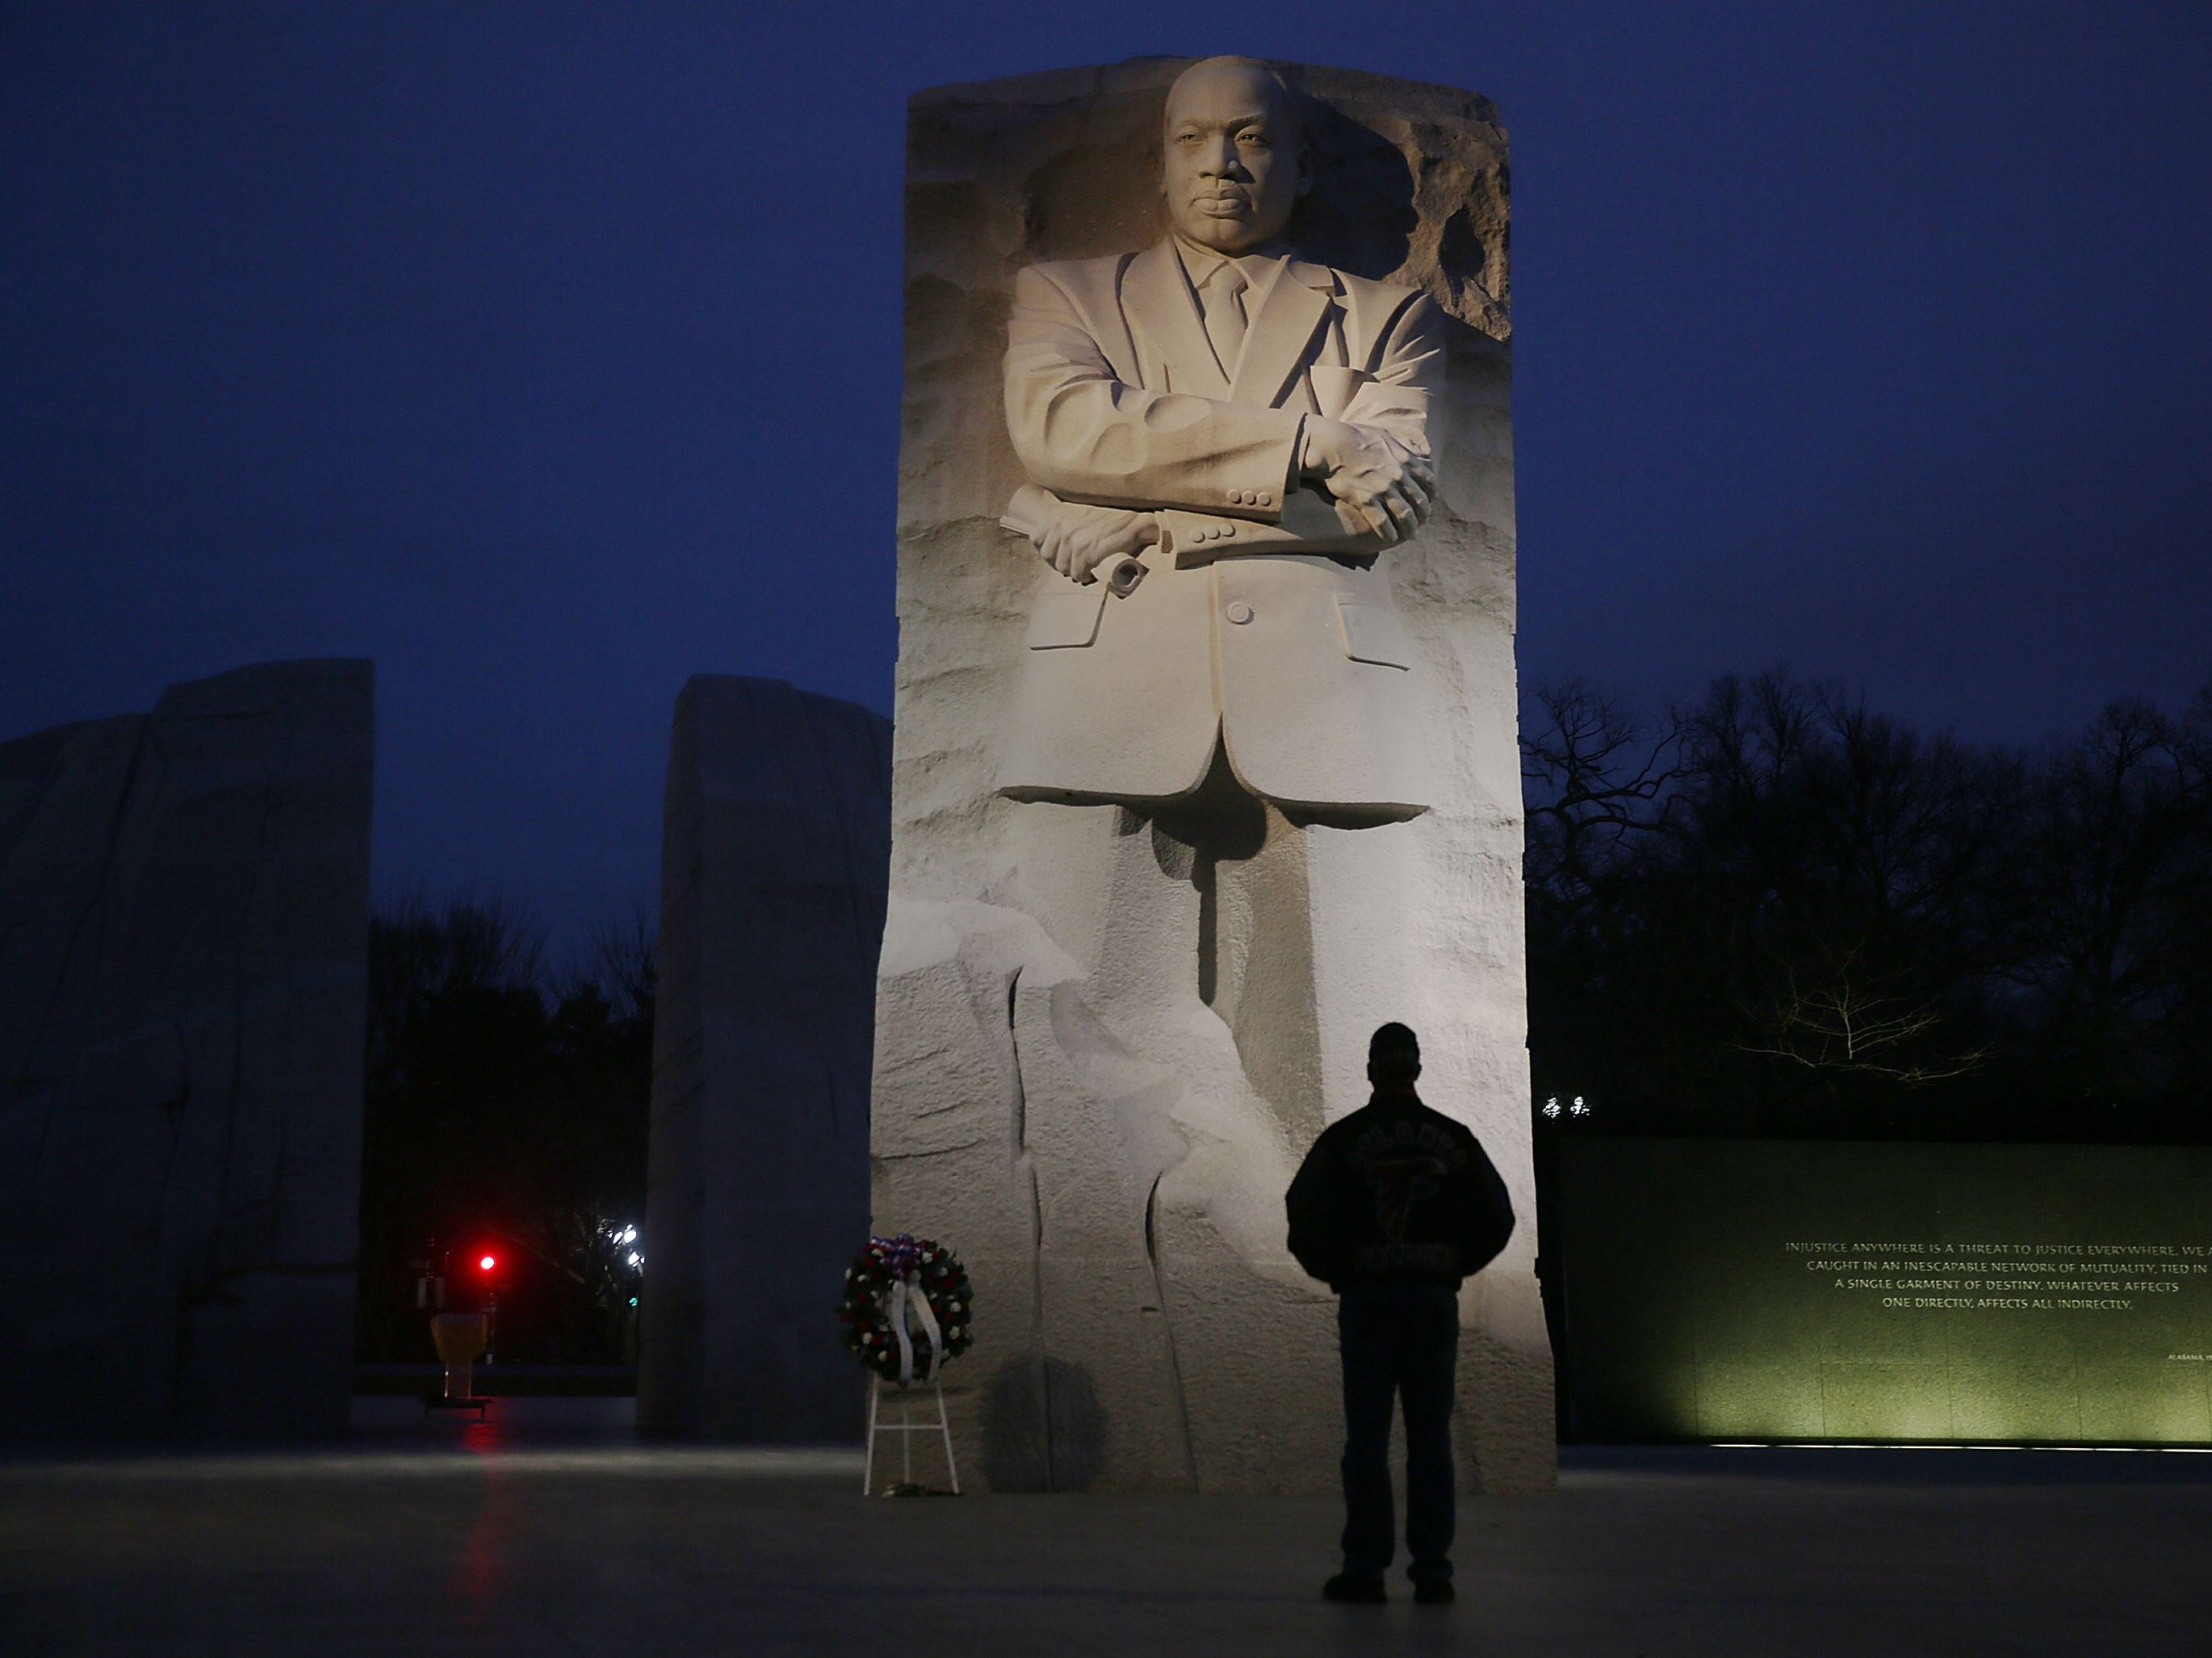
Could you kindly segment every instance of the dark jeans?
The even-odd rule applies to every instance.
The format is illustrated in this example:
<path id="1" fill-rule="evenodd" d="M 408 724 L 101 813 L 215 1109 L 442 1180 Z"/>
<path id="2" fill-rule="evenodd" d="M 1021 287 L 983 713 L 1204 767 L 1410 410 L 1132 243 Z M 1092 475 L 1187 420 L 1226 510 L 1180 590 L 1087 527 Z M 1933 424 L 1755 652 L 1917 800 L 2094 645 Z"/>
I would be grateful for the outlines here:
<path id="1" fill-rule="evenodd" d="M 1339 1319 L 1346 1436 L 1341 1466 L 1347 1521 L 1341 1541 L 1348 1576 L 1380 1578 L 1395 1553 L 1394 1501 L 1388 1455 L 1394 1395 L 1402 1397 L 1407 1453 L 1407 1542 L 1413 1581 L 1449 1581 L 1453 1571 L 1448 1557 L 1455 1530 L 1455 1480 L 1449 1441 L 1458 1333 L 1456 1291 L 1443 1283 L 1410 1279 L 1348 1284 L 1340 1297 Z"/>

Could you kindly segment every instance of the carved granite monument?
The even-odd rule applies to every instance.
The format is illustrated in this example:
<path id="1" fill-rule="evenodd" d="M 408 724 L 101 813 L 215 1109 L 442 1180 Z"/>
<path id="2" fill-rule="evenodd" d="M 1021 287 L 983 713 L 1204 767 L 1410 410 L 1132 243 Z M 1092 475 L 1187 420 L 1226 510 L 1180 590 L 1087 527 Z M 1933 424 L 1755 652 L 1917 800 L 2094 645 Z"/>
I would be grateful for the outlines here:
<path id="1" fill-rule="evenodd" d="M 786 1443 L 858 1439 L 864 1391 L 832 1318 L 846 1266 L 867 1236 L 867 1095 L 876 953 L 882 932 L 888 857 L 889 724 L 878 714 L 775 680 L 702 674 L 688 682 L 677 704 L 666 787 L 639 1400 L 642 1425 L 703 1436 Z"/>
<path id="2" fill-rule="evenodd" d="M 1424 1096 L 1476 1128 L 1532 1220 L 1521 960 L 1502 131 L 1480 97 L 1360 73 L 1218 59 L 1144 60 L 918 94 L 909 131 L 908 341 L 891 896 L 880 969 L 873 1115 L 875 1229 L 924 1231 L 962 1250 L 977 1284 L 976 1349 L 951 1376 L 966 1461 L 999 1487 L 1334 1490 L 1338 1443 L 1333 1302 L 1286 1255 L 1282 1193 L 1319 1128 L 1363 1102 L 1366 1036 L 1388 1018 L 1414 1024 L 1431 1060 Z M 1552 1479 L 1551 1378 L 1526 1221 L 1506 1255 L 1468 1285 L 1458 1442 L 1468 1482 L 1494 1491 L 1544 1489 Z"/>
<path id="3" fill-rule="evenodd" d="M 1288 92 L 1267 71 L 1216 61 L 1179 78 L 1166 108 L 1163 188 L 1171 234 L 1139 252 L 1032 265 L 1016 275 L 1005 379 L 1009 436 L 1029 479 L 1008 508 L 1062 579 L 1035 594 L 1001 788 L 1015 799 L 1162 805 L 1194 796 L 1218 756 L 1237 788 L 1285 806 L 1409 816 L 1426 805 L 1406 640 L 1378 555 L 1420 527 L 1436 483 L 1426 420 L 1443 375 L 1440 315 L 1420 293 L 1307 261 L 1283 236 L 1315 174 Z M 1139 556 L 1169 563 L 1182 578 L 1145 582 Z M 1119 584 L 1092 574 L 1108 562 L 1125 564 Z"/>
<path id="4" fill-rule="evenodd" d="M 274 1437 L 343 1432 L 351 1394 L 368 937 L 373 677 L 368 661 L 265 663 L 169 689 L 153 712 L 76 723 L 0 744 L 0 1206 L 10 1242 L 0 1265 L 0 1438 Z"/>

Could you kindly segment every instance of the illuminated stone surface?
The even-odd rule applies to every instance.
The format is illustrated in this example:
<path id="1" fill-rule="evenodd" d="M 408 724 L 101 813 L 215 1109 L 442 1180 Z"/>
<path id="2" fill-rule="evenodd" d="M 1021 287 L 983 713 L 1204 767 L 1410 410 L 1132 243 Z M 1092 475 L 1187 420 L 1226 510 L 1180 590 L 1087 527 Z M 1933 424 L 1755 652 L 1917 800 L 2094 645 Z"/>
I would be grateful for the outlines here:
<path id="1" fill-rule="evenodd" d="M 1593 1438 L 2212 1445 L 2212 1152 L 2203 1147 L 1634 1140 L 1566 1137 L 1561 1146 L 1560 1198 L 1571 1431 Z"/>
<path id="2" fill-rule="evenodd" d="M 1317 180 L 1288 228 L 1297 257 L 1259 258 L 1239 364 L 1225 373 L 1174 250 L 1162 244 L 1161 118 L 1183 61 L 1154 59 L 923 92 L 911 103 L 892 890 L 882 963 L 873 1107 L 875 1224 L 929 1233 L 960 1248 L 977 1281 L 976 1348 L 950 1372 L 964 1464 L 995 1488 L 1333 1491 L 1340 1435 L 1333 1298 L 1287 1258 L 1281 1195 L 1320 1128 L 1364 1102 L 1366 1039 L 1380 1022 L 1405 1019 L 1424 1039 L 1424 1097 L 1473 1126 L 1506 1177 L 1522 1222 L 1505 1254 L 1467 1289 L 1456 1442 L 1470 1489 L 1538 1491 L 1552 1480 L 1550 1357 L 1533 1275 L 1534 1203 L 1527 1135 L 1502 130 L 1476 95 L 1353 71 L 1284 68 L 1306 92 Z M 1414 540 L 1345 542 L 1371 569 L 1324 556 L 1340 501 L 1303 460 L 1332 414 L 1433 449 L 1441 495 Z M 1055 439 L 1048 409 L 1091 356 L 1136 390 Z M 1144 572 L 1127 597 L 1045 562 L 1067 509 L 1103 577 L 1127 558 Z M 1443 355 L 1407 373 L 1422 407 L 1390 404 L 1335 351 L 1412 364 L 1432 336 Z"/>
<path id="3" fill-rule="evenodd" d="M 882 932 L 888 852 L 889 726 L 871 710 L 765 679 L 702 675 L 689 681 L 677 704 L 665 797 L 659 957 L 639 1391 L 641 1418 L 655 1428 L 714 1437 L 790 1442 L 855 1440 L 861 1431 L 861 1373 L 838 1344 L 834 1315 L 844 1268 L 867 1237 L 867 1096 L 876 955 Z"/>
<path id="4" fill-rule="evenodd" d="M 191 1435 L 236 1437 L 337 1432 L 345 1426 L 352 1357 L 368 938 L 373 705 L 372 665 L 360 660 L 264 664 L 171 688 L 153 712 L 67 726 L 0 745 L 0 1207 L 11 1242 L 0 1264 L 0 1436 Z"/>

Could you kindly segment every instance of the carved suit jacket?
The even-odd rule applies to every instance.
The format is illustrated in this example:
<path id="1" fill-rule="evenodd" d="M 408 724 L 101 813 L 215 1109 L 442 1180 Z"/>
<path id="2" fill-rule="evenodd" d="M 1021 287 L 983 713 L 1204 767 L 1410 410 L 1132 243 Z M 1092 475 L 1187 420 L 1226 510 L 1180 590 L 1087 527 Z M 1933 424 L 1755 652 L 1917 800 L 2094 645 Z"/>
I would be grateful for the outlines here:
<path id="1" fill-rule="evenodd" d="M 1157 512 L 1164 540 L 1145 554 L 1146 577 L 1124 597 L 1103 580 L 1081 586 L 1044 566 L 1033 597 L 1015 715 L 1000 771 L 1000 791 L 1018 799 L 1143 803 L 1175 799 L 1199 786 L 1219 739 L 1245 788 L 1287 807 L 1358 807 L 1409 816 L 1430 804 L 1422 762 L 1420 671 L 1393 602 L 1378 537 L 1347 534 L 1327 493 L 1296 477 L 1304 418 L 1313 414 L 1386 428 L 1418 452 L 1431 452 L 1431 403 L 1440 398 L 1444 363 L 1441 316 L 1424 295 L 1289 257 L 1253 307 L 1232 382 L 1208 344 L 1199 303 L 1171 242 L 1138 253 L 1033 266 L 1017 276 L 1004 375 L 1009 434 L 1031 483 L 1066 500 Z"/>

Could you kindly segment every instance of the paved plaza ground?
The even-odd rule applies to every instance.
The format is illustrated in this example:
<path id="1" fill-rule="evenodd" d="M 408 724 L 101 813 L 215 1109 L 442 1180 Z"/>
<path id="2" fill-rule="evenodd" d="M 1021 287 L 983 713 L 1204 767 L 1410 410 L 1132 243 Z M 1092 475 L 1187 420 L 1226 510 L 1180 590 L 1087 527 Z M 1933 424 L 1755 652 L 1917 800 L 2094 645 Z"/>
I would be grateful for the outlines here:
<path id="1" fill-rule="evenodd" d="M 0 1654 L 45 1654 L 557 1655 L 1074 1654 L 2212 1654 L 2212 1455 L 1942 1451 L 1568 1450 L 1556 1498 L 1462 1500 L 1458 1605 L 1416 1608 L 1400 1582 L 1385 1608 L 1320 1603 L 1339 1516 L 1330 1501 L 1085 1495 L 863 1498 L 857 1455 L 641 1445 L 616 1418 L 627 1401 L 506 1400 L 486 1426 L 422 1421 L 408 1400 L 361 1400 L 355 1438 L 313 1452 L 21 1458 L 0 1463 Z"/>

